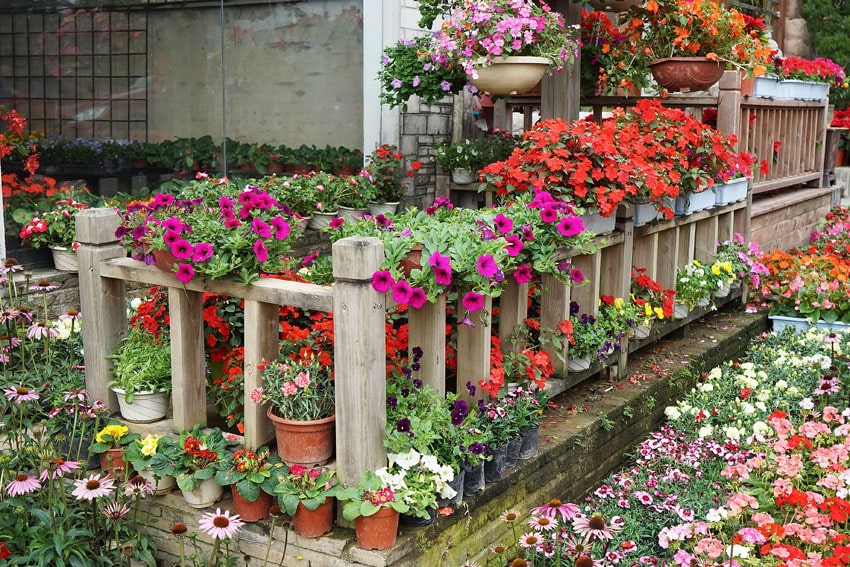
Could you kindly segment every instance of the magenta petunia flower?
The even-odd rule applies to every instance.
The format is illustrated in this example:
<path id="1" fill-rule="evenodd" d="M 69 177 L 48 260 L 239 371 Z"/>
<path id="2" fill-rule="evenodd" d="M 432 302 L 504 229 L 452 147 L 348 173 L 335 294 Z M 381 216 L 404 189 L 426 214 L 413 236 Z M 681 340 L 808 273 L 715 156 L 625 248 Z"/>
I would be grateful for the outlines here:
<path id="1" fill-rule="evenodd" d="M 450 285 L 452 281 L 452 271 L 450 266 L 446 268 L 439 267 L 441 268 L 434 267 L 433 271 L 435 278 L 436 283 L 439 285 Z"/>
<path id="2" fill-rule="evenodd" d="M 223 196 L 219 198 L 218 202 L 220 209 L 224 212 L 225 210 L 232 211 L 232 209 L 236 203 L 235 201 L 228 196 Z"/>
<path id="3" fill-rule="evenodd" d="M 525 241 L 534 241 L 534 233 L 532 228 L 529 224 L 522 227 L 522 239 Z"/>
<path id="4" fill-rule="evenodd" d="M 498 266 L 493 258 L 491 254 L 483 254 L 478 258 L 477 265 L 477 271 L 483 276 L 487 278 L 492 278 L 498 271 Z"/>
<path id="5" fill-rule="evenodd" d="M 379 270 L 374 273 L 372 279 L 372 286 L 378 293 L 387 293 L 395 283 L 395 282 L 390 272 L 386 270 Z"/>
<path id="6" fill-rule="evenodd" d="M 175 217 L 170 217 L 162 222 L 161 225 L 166 232 L 170 231 L 177 232 L 181 232 L 183 228 L 183 223 L 179 218 Z"/>
<path id="7" fill-rule="evenodd" d="M 413 290 L 406 280 L 402 280 L 395 283 L 392 287 L 393 292 L 392 297 L 395 302 L 401 304 L 408 303 Z"/>
<path id="8" fill-rule="evenodd" d="M 266 222 L 256 216 L 252 221 L 251 225 L 253 233 L 258 235 L 263 238 L 271 238 L 272 235 L 270 226 Z"/>
<path id="9" fill-rule="evenodd" d="M 560 234 L 566 237 L 570 237 L 575 236 L 584 231 L 584 225 L 582 220 L 580 217 L 572 216 L 565 216 L 560 219 L 557 228 Z"/>
<path id="10" fill-rule="evenodd" d="M 573 283 L 578 284 L 582 283 L 585 279 L 583 274 L 581 270 L 579 269 L 573 269 L 571 273 L 571 278 L 573 282 Z"/>
<path id="11" fill-rule="evenodd" d="M 524 246 L 518 235 L 513 234 L 506 237 L 505 239 L 508 243 L 505 248 L 509 256 L 516 257 L 522 250 Z"/>
<path id="12" fill-rule="evenodd" d="M 261 239 L 257 239 L 253 246 L 253 250 L 257 260 L 261 263 L 268 261 L 268 247 Z"/>
<path id="13" fill-rule="evenodd" d="M 193 252 L 193 246 L 189 242 L 184 239 L 179 239 L 173 243 L 170 247 L 171 251 L 175 258 L 180 259 L 187 259 L 191 257 Z"/>
<path id="14" fill-rule="evenodd" d="M 247 220 L 249 218 L 253 216 L 251 212 L 252 208 L 245 205 L 243 205 L 240 209 L 237 214 L 238 217 L 243 220 Z"/>
<path id="15" fill-rule="evenodd" d="M 205 242 L 195 245 L 192 256 L 192 261 L 196 263 L 204 262 L 210 258 L 213 254 L 214 250 L 212 244 Z"/>
<path id="16" fill-rule="evenodd" d="M 341 217 L 334 217 L 329 223 L 329 227 L 333 229 L 337 229 L 341 228 L 344 224 L 345 223 L 345 219 Z"/>
<path id="17" fill-rule="evenodd" d="M 499 232 L 503 234 L 510 233 L 513 229 L 513 220 L 501 213 L 498 213 L 494 219 L 494 225 Z"/>
<path id="18" fill-rule="evenodd" d="M 412 288 L 412 290 L 408 301 L 411 307 L 416 309 L 420 309 L 428 302 L 428 298 L 423 289 L 419 287 Z"/>
<path id="19" fill-rule="evenodd" d="M 225 228 L 232 229 L 238 228 L 242 226 L 242 222 L 236 218 L 232 218 L 225 221 L 224 226 Z"/>
<path id="20" fill-rule="evenodd" d="M 429 263 L 432 267 L 436 268 L 451 269 L 451 260 L 449 257 L 442 255 L 439 251 L 435 251 L 429 258 Z"/>
<path id="21" fill-rule="evenodd" d="M 552 223 L 558 221 L 558 212 L 556 207 L 546 204 L 540 211 L 540 216 L 542 221 L 548 223 Z"/>
<path id="22" fill-rule="evenodd" d="M 191 281 L 195 274 L 195 272 L 192 266 L 188 264 L 178 264 L 178 269 L 175 276 L 178 280 L 184 283 Z"/>
<path id="23" fill-rule="evenodd" d="M 466 293 L 462 299 L 462 304 L 468 311 L 473 312 L 483 308 L 484 306 L 484 296 L 477 292 L 471 291 Z"/>
<path id="24" fill-rule="evenodd" d="M 528 282 L 532 279 L 532 275 L 531 266 L 525 263 L 517 267 L 513 275 L 515 281 L 519 284 L 523 284 Z"/>
<path id="25" fill-rule="evenodd" d="M 177 231 L 168 231 L 164 233 L 163 238 L 164 243 L 170 247 L 177 241 L 181 240 L 181 233 Z"/>
<path id="26" fill-rule="evenodd" d="M 282 216 L 277 216 L 271 219 L 271 225 L 274 229 L 274 233 L 275 239 L 280 240 L 285 240 L 289 236 L 291 228 L 288 222 Z"/>

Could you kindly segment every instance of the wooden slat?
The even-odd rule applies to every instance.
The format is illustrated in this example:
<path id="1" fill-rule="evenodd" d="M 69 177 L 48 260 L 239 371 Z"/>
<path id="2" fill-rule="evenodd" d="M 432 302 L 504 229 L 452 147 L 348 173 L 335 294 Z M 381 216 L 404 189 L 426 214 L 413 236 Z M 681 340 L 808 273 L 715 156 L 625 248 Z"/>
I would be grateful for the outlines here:
<path id="1" fill-rule="evenodd" d="M 526 346 L 523 342 L 512 342 L 511 338 L 517 326 L 524 326 L 528 311 L 528 299 L 529 287 L 528 283 L 518 284 L 512 276 L 508 276 L 503 292 L 499 299 L 499 335 L 501 339 L 501 349 L 502 353 L 513 352 L 518 352 Z"/>
<path id="2" fill-rule="evenodd" d="M 789 177 L 764 181 L 753 185 L 752 193 L 757 194 L 763 193 L 797 185 L 805 184 L 810 181 L 819 179 L 823 176 L 821 172 L 808 172 Z"/>
<path id="3" fill-rule="evenodd" d="M 203 333 L 203 294 L 199 291 L 170 287 L 168 291 L 168 306 L 170 318 L 170 333 L 172 357 L 172 375 L 173 425 L 175 432 L 190 429 L 196 424 L 203 426 L 207 424 L 206 404 L 207 403 Z"/>
<path id="4" fill-rule="evenodd" d="M 414 347 L 420 347 L 423 352 L 423 358 L 419 361 L 420 367 L 417 376 L 425 383 L 444 396 L 446 390 L 445 376 L 446 320 L 446 295 L 440 295 L 435 302 L 426 304 L 420 309 L 408 309 L 408 338 L 409 352 Z M 408 356 L 412 361 L 412 353 L 408 352 Z"/>
<path id="5" fill-rule="evenodd" d="M 172 275 L 164 272 L 153 266 L 147 266 L 142 262 L 127 258 L 118 258 L 104 263 L 101 273 L 106 277 L 154 285 L 186 289 L 192 291 L 203 291 L 280 305 L 289 305 L 310 310 L 331 312 L 333 308 L 333 294 L 332 287 L 270 278 L 263 278 L 248 286 L 226 280 L 202 281 L 196 279 L 184 285 Z"/>
<path id="6" fill-rule="evenodd" d="M 597 310 L 597 305 L 600 293 L 600 285 L 601 249 L 591 254 L 579 256 L 577 256 L 572 259 L 573 268 L 581 270 L 584 276 L 585 284 L 575 287 L 571 291 L 571 299 L 579 305 L 581 313 L 595 314 Z"/>
<path id="7" fill-rule="evenodd" d="M 680 230 L 674 227 L 658 234 L 658 250 L 656 268 L 654 279 L 666 289 L 675 289 L 676 273 L 679 264 L 678 255 Z"/>
<path id="8" fill-rule="evenodd" d="M 250 300 L 244 300 L 244 327 L 245 337 L 244 360 L 244 396 L 243 401 L 245 418 L 244 441 L 245 447 L 255 449 L 266 444 L 274 439 L 274 427 L 266 415 L 266 405 L 254 403 L 251 399 L 251 393 L 257 388 L 262 386 L 262 372 L 258 368 L 262 361 L 274 361 L 278 355 L 280 331 L 280 310 L 278 305 Z"/>
<path id="9" fill-rule="evenodd" d="M 702 263 L 712 263 L 714 259 L 718 237 L 718 217 L 714 216 L 695 223 L 694 238 L 694 258 Z"/>
<path id="10" fill-rule="evenodd" d="M 492 298 L 486 296 L 484 309 L 471 313 L 471 319 L 476 326 L 458 325 L 457 352 L 457 369 L 458 383 L 455 388 L 460 397 L 471 403 L 478 399 L 486 397 L 486 393 L 477 388 L 478 381 L 488 378 L 490 370 L 490 354 L 492 315 Z M 467 380 L 477 387 L 476 397 L 470 396 L 465 384 Z M 456 312 L 463 314 L 466 310 L 460 303 L 460 297 Z"/>
<path id="11" fill-rule="evenodd" d="M 551 275 L 543 274 L 541 285 L 543 290 L 541 298 L 541 327 L 553 329 L 562 321 L 568 319 L 572 288 Z M 549 354 L 558 374 L 564 375 L 567 371 L 566 367 L 567 347 L 565 344 L 563 351 L 557 352 L 551 342 L 542 347 Z"/>
<path id="12" fill-rule="evenodd" d="M 648 235 L 639 237 L 635 237 L 633 247 L 633 264 L 638 267 L 646 268 L 648 276 L 657 280 L 657 262 L 659 251 L 658 241 L 660 232 L 655 232 Z"/>

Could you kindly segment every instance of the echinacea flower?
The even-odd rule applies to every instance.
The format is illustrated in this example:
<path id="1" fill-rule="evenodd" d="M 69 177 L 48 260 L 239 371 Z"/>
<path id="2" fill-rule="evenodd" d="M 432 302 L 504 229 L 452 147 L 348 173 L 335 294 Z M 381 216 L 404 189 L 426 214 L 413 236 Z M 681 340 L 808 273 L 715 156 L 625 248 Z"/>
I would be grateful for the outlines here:
<path id="1" fill-rule="evenodd" d="M 23 402 L 26 401 L 33 401 L 39 399 L 39 396 L 37 392 L 21 384 L 17 386 L 11 387 L 4 390 L 4 394 L 9 401 Z"/>
<path id="2" fill-rule="evenodd" d="M 572 520 L 574 530 L 583 537 L 588 538 L 594 537 L 598 539 L 605 539 L 609 540 L 614 538 L 614 532 L 619 530 L 615 526 L 606 524 L 604 518 L 599 514 L 595 514 L 589 517 L 583 516 L 576 517 Z"/>
<path id="3" fill-rule="evenodd" d="M 34 291 L 49 292 L 54 290 L 59 289 L 59 285 L 51 283 L 48 280 L 42 279 L 31 285 L 29 288 L 30 291 Z"/>
<path id="4" fill-rule="evenodd" d="M 532 514 L 537 515 L 544 516 L 555 519 L 559 516 L 564 520 L 570 520 L 574 518 L 579 514 L 580 510 L 578 506 L 572 503 L 564 503 L 558 499 L 553 499 L 541 506 L 536 507 L 531 510 Z"/>
<path id="5" fill-rule="evenodd" d="M 229 509 L 223 512 L 219 509 L 216 509 L 215 513 L 210 512 L 203 515 L 199 522 L 199 528 L 211 537 L 219 539 L 228 539 L 238 534 L 244 524 L 237 514 L 231 516 Z"/>
<path id="6" fill-rule="evenodd" d="M 74 485 L 75 487 L 71 494 L 79 500 L 86 500 L 90 501 L 100 497 L 107 496 L 111 493 L 114 487 L 114 482 L 112 478 L 106 477 L 102 477 L 97 474 L 93 474 L 86 478 L 75 480 Z"/>
<path id="7" fill-rule="evenodd" d="M 66 461 L 61 458 L 55 458 L 48 462 L 48 467 L 42 471 L 39 477 L 40 481 L 44 482 L 51 478 L 62 478 L 64 475 L 80 468 L 80 464 L 75 461 Z"/>
<path id="8" fill-rule="evenodd" d="M 12 497 L 29 493 L 36 491 L 41 487 L 41 484 L 35 476 L 28 475 L 24 473 L 18 473 L 10 483 L 6 485 L 5 490 Z"/>
<path id="9" fill-rule="evenodd" d="M 112 520 L 122 519 L 130 510 L 127 506 L 122 504 L 117 501 L 113 501 L 106 506 L 101 512 L 103 515 Z"/>

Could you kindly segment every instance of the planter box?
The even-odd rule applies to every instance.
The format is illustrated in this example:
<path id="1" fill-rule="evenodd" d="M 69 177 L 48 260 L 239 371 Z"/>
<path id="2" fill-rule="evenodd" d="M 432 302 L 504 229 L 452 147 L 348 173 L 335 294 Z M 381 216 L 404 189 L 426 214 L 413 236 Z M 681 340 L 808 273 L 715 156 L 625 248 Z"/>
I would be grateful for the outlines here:
<path id="1" fill-rule="evenodd" d="M 612 215 L 608 217 L 603 217 L 598 213 L 586 213 L 580 216 L 584 224 L 584 231 L 591 232 L 597 234 L 606 234 L 612 232 L 616 225 L 616 215 Z"/>
<path id="2" fill-rule="evenodd" d="M 765 77 L 754 77 L 753 93 L 752 96 L 766 98 L 776 98 L 780 90 L 780 82 L 777 78 Z"/>
<path id="3" fill-rule="evenodd" d="M 711 189 L 707 189 L 700 192 L 678 197 L 676 198 L 674 210 L 677 215 L 688 215 L 700 211 L 713 208 L 715 201 L 715 193 Z"/>
<path id="4" fill-rule="evenodd" d="M 776 97 L 777 99 L 792 100 L 823 100 L 828 94 L 829 85 L 825 83 L 796 80 L 781 80 L 779 86 L 779 93 Z"/>
<path id="5" fill-rule="evenodd" d="M 720 206 L 735 202 L 741 201 L 747 199 L 748 185 L 748 180 L 745 178 L 740 178 L 724 183 L 715 185 L 715 205 Z"/>
<path id="6" fill-rule="evenodd" d="M 651 203 L 640 203 L 635 205 L 633 219 L 635 227 L 639 227 L 651 222 L 664 218 L 662 213 L 656 209 L 655 205 Z"/>
<path id="7" fill-rule="evenodd" d="M 806 331 L 810 326 L 815 326 L 818 330 L 843 331 L 850 331 L 850 323 L 844 323 L 840 322 L 828 323 L 824 321 L 818 321 L 811 325 L 809 321 L 805 318 L 790 317 L 784 316 L 769 316 L 769 319 L 772 323 L 774 333 L 779 333 L 786 327 L 790 326 L 794 328 L 795 332 L 800 331 Z"/>

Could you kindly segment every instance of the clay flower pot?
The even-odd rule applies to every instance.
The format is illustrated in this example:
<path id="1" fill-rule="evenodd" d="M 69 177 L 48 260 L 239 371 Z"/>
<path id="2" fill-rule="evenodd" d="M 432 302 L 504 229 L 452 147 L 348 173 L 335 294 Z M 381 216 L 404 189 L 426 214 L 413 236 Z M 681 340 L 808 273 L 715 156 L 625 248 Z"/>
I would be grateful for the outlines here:
<path id="1" fill-rule="evenodd" d="M 355 519 L 355 533 L 358 547 L 369 550 L 385 550 L 391 548 L 395 543 L 397 535 L 399 520 L 399 513 L 390 507 L 379 509 L 376 513 L 370 516 L 360 516 Z"/>
<path id="2" fill-rule="evenodd" d="M 301 503 L 299 503 L 295 514 L 293 518 L 293 527 L 298 534 L 302 536 L 311 538 L 323 535 L 331 530 L 333 525 L 333 504 L 335 499 L 331 497 L 327 497 L 323 503 L 314 510 L 310 510 Z"/>
<path id="3" fill-rule="evenodd" d="M 333 454 L 335 443 L 335 416 L 311 421 L 301 421 L 284 419 L 276 416 L 270 408 L 266 414 L 275 426 L 278 452 L 282 460 L 288 465 L 298 464 L 311 467 L 325 464 Z"/>

